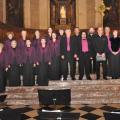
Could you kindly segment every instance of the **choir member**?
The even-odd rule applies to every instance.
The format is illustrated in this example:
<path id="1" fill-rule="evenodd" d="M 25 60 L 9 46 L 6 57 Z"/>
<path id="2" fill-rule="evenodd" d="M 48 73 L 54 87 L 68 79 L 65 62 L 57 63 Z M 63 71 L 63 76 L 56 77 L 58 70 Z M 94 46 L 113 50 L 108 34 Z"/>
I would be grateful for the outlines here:
<path id="1" fill-rule="evenodd" d="M 109 69 L 110 65 L 110 63 L 109 59 L 110 61 L 109 57 L 111 56 L 110 52 L 111 48 L 111 44 L 110 39 L 112 37 L 110 27 L 106 26 L 104 30 L 105 32 L 105 36 L 107 37 L 108 45 L 108 51 L 109 49 L 108 55 L 107 68 L 107 76 L 110 76 L 110 67 Z"/>
<path id="2" fill-rule="evenodd" d="M 52 36 L 53 30 L 50 26 L 48 29 L 48 32 L 46 36 L 46 40 L 47 42 L 52 39 Z"/>
<path id="3" fill-rule="evenodd" d="M 64 36 L 65 38 L 65 34 L 63 29 L 59 29 L 58 39 L 61 40 Z"/>
<path id="4" fill-rule="evenodd" d="M 91 52 L 91 44 L 87 37 L 87 36 L 86 32 L 82 32 L 81 35 L 81 40 L 79 40 L 78 47 L 77 46 L 78 50 L 78 54 L 79 66 L 79 79 L 82 80 L 84 75 L 84 70 L 85 72 L 86 78 L 89 80 L 91 80 L 90 73 L 90 66 L 89 62 L 90 64 Z"/>
<path id="5" fill-rule="evenodd" d="M 1 42 L 0 44 L 0 93 L 4 92 L 5 90 L 5 81 L 4 76 L 5 70 L 4 72 L 5 66 L 5 52 L 3 50 L 3 46 L 4 46 Z"/>
<path id="6" fill-rule="evenodd" d="M 17 42 L 14 40 L 11 41 L 11 46 L 9 50 L 9 51 L 6 52 L 5 63 L 6 61 L 5 65 L 6 63 L 6 71 L 8 71 L 8 74 L 9 86 L 19 86 L 20 84 L 20 77 L 19 70 L 19 66 L 21 63 L 21 55 L 19 49 L 17 47 Z"/>
<path id="7" fill-rule="evenodd" d="M 91 51 L 92 55 L 92 59 L 90 61 L 90 73 L 95 73 L 96 71 L 96 56 L 93 44 L 94 43 L 94 39 L 96 34 L 95 35 L 95 30 L 92 26 L 89 30 L 88 35 L 88 39 L 90 40 L 91 44 L 91 49 L 92 53 Z"/>
<path id="8" fill-rule="evenodd" d="M 36 65 L 36 57 L 35 48 L 31 46 L 31 42 L 28 38 L 28 40 L 26 40 L 26 46 L 24 50 L 23 57 L 22 55 L 23 69 L 23 86 L 31 86 L 35 84 L 35 78 L 33 72 L 33 67 L 37 66 Z"/>
<path id="9" fill-rule="evenodd" d="M 26 30 L 22 30 L 21 32 L 21 36 L 19 40 L 18 41 L 18 48 L 21 52 L 21 56 L 24 52 L 24 51 L 26 44 L 27 35 L 27 31 Z M 21 64 L 20 69 L 20 75 L 23 75 L 23 66 Z"/>
<path id="10" fill-rule="evenodd" d="M 13 32 L 8 32 L 7 34 L 7 38 L 4 42 L 4 46 L 5 50 L 8 50 L 11 46 L 11 41 L 13 40 L 14 34 Z"/>
<path id="11" fill-rule="evenodd" d="M 96 68 L 97 80 L 100 79 L 100 62 L 102 64 L 103 72 L 103 79 L 106 79 L 107 81 L 107 76 L 106 78 L 107 72 L 107 60 L 108 46 L 107 38 L 103 33 L 103 28 L 101 27 L 99 27 L 97 31 L 98 33 L 99 34 L 95 36 L 94 45 L 94 47 L 96 55 Z"/>
<path id="12" fill-rule="evenodd" d="M 75 51 L 74 41 L 71 35 L 71 30 L 70 29 L 66 29 L 65 34 L 66 32 L 66 37 L 65 35 L 64 39 L 62 39 L 60 48 L 61 52 L 61 57 L 62 61 L 61 64 L 62 62 L 61 68 L 62 66 L 62 71 L 63 79 L 66 80 L 67 80 L 68 72 L 68 62 L 70 65 L 70 75 L 72 80 L 75 80 L 75 71 L 74 66 L 75 62 L 74 64 L 75 60 L 74 61 L 75 57 L 74 59 Z"/>
<path id="13" fill-rule="evenodd" d="M 35 49 L 39 46 L 40 42 L 40 34 L 39 30 L 36 30 L 35 33 L 35 35 L 32 42 L 32 45 Z"/>
<path id="14" fill-rule="evenodd" d="M 60 47 L 62 43 L 62 41 L 61 43 L 62 39 L 64 39 L 65 35 L 65 31 L 63 29 L 59 29 L 58 39 L 60 42 Z M 59 73 L 60 71 L 59 76 L 60 74 L 59 78 L 61 78 L 62 74 L 61 62 L 62 62 L 60 58 L 60 68 Z"/>
<path id="15" fill-rule="evenodd" d="M 80 31 L 79 27 L 75 27 L 74 29 L 74 33 L 73 38 L 74 42 L 73 42 L 75 47 L 76 46 L 78 45 L 81 38 L 80 39 L 81 35 L 80 37 Z M 75 60 L 74 64 L 75 62 L 74 67 L 75 72 L 76 70 L 76 59 L 73 60 Z M 73 48 L 75 49 L 75 53 L 78 53 L 77 52 L 77 47 Z M 78 55 L 76 54 L 77 55 L 73 57 L 77 58 Z"/>
<path id="16" fill-rule="evenodd" d="M 106 26 L 108 27 L 105 27 L 105 35 L 107 38 L 108 43 L 108 47 L 109 51 L 111 47 L 110 44 L 111 46 L 110 42 L 110 39 L 112 36 L 110 32 L 110 30 L 111 32 L 110 27 Z"/>
<path id="17" fill-rule="evenodd" d="M 60 72 L 60 68 L 59 70 L 60 66 L 59 68 L 60 62 L 60 42 L 57 38 L 56 33 L 52 33 L 52 40 L 50 42 L 51 58 L 51 65 L 49 71 L 50 79 L 53 80 L 59 80 L 60 78 L 60 74 L 59 76 Z"/>
<path id="18" fill-rule="evenodd" d="M 110 75 L 112 78 L 113 79 L 118 79 L 120 76 L 120 65 L 119 67 L 120 63 L 120 38 L 118 36 L 118 32 L 119 31 L 115 30 L 113 32 L 113 36 L 114 37 L 110 38 L 111 46 L 109 59 L 111 60 L 109 60 L 110 62 L 109 66 L 110 70 Z"/>
<path id="19" fill-rule="evenodd" d="M 27 31 L 26 30 L 22 30 L 21 33 L 21 37 L 18 41 L 18 45 L 19 49 L 23 50 L 25 48 L 26 44 L 27 35 Z"/>
<path id="20" fill-rule="evenodd" d="M 51 54 L 50 49 L 45 38 L 43 38 L 45 37 L 41 38 L 40 44 L 37 50 L 37 60 L 38 70 L 37 74 L 38 72 L 37 81 L 38 85 L 43 86 L 47 86 L 48 84 L 48 78 L 49 80 L 48 74 L 48 70 L 49 66 L 51 63 Z"/>

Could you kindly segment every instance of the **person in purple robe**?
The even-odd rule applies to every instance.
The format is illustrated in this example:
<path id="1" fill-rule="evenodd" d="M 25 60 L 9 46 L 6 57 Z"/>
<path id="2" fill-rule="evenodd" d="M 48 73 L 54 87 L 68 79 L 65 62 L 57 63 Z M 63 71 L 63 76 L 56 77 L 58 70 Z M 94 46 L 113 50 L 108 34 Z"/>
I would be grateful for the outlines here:
<path id="1" fill-rule="evenodd" d="M 32 45 L 36 50 L 38 46 L 39 46 L 40 42 L 40 34 L 39 30 L 36 30 L 35 33 L 34 37 L 32 41 Z"/>
<path id="2" fill-rule="evenodd" d="M 5 52 L 3 50 L 4 45 L 1 43 L 0 44 L 0 93 L 3 93 L 5 90 L 5 85 L 6 87 L 4 76 L 5 70 L 4 72 L 5 68 L 5 61 L 4 63 L 5 59 Z"/>
<path id="3" fill-rule="evenodd" d="M 37 82 L 39 86 L 47 86 L 48 84 L 49 77 L 48 74 L 48 69 L 50 64 L 51 66 L 51 54 L 50 49 L 47 43 L 46 44 L 46 40 L 43 36 L 43 38 L 41 38 L 40 44 L 37 50 L 37 60 L 38 72 L 37 72 L 38 74 L 37 78 Z"/>
<path id="4" fill-rule="evenodd" d="M 12 40 L 11 43 L 11 49 L 10 47 L 9 51 L 6 52 L 5 59 L 6 71 L 8 71 L 8 76 L 9 86 L 20 86 L 20 80 L 19 67 L 21 63 L 21 55 L 19 49 L 17 47 L 17 42 L 14 40 Z"/>
<path id="5" fill-rule="evenodd" d="M 60 65 L 59 67 L 60 63 L 60 40 L 57 39 L 56 33 L 52 33 L 52 39 L 49 44 L 50 45 L 51 55 L 51 65 L 49 69 L 49 73 L 51 81 L 52 80 L 59 80 L 60 78 L 60 74 L 59 76 L 60 72 Z"/>
<path id="6" fill-rule="evenodd" d="M 21 32 L 21 36 L 19 40 L 18 41 L 18 48 L 21 52 L 21 56 L 24 52 L 24 50 L 26 46 L 27 32 L 26 30 L 22 30 Z M 20 66 L 20 75 L 23 75 L 23 66 Z"/>
<path id="7" fill-rule="evenodd" d="M 24 50 L 22 58 L 24 59 L 22 59 L 23 65 L 23 86 L 31 86 L 35 85 L 35 79 L 33 71 L 33 68 L 36 67 L 36 57 L 35 48 L 31 46 L 31 42 L 28 38 L 28 40 L 26 40 L 26 46 Z"/>
<path id="8" fill-rule="evenodd" d="M 14 34 L 13 32 L 7 32 L 7 38 L 4 42 L 4 46 L 5 50 L 9 50 L 9 49 L 11 46 L 11 41 L 13 40 Z"/>

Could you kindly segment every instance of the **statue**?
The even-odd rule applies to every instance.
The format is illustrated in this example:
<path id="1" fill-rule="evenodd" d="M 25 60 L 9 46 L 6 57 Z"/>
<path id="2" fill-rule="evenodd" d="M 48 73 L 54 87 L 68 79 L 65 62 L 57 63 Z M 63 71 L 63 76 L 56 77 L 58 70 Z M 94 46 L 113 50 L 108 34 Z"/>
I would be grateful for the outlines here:
<path id="1" fill-rule="evenodd" d="M 66 19 L 64 18 L 66 18 L 66 11 L 65 6 L 62 6 L 60 10 L 60 18 Z"/>

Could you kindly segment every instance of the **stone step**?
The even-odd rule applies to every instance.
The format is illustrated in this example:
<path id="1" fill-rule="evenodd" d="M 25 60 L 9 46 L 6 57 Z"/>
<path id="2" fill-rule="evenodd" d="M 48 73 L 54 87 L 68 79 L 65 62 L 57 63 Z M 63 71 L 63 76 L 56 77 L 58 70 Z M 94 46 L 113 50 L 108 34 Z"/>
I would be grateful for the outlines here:
<path id="1" fill-rule="evenodd" d="M 75 99 L 76 98 L 94 98 L 92 97 L 99 98 L 105 98 L 112 97 L 112 98 L 116 97 L 120 97 L 120 93 L 116 92 L 117 91 L 113 92 L 94 92 L 96 93 L 90 92 L 84 92 L 80 93 L 82 92 L 79 93 L 79 91 L 75 91 L 77 92 L 72 92 L 71 97 L 71 98 Z M 38 98 L 38 93 L 9 93 L 11 94 L 7 94 L 7 99 L 30 99 L 34 98 L 34 99 Z"/>
<path id="2" fill-rule="evenodd" d="M 6 101 L 9 104 L 20 104 L 24 105 L 39 104 L 38 95 L 38 89 L 56 90 L 61 89 L 71 89 L 71 103 L 74 104 L 98 104 L 96 103 L 103 104 L 116 103 L 120 103 L 120 93 L 117 91 L 120 91 L 120 80 L 101 80 L 97 81 L 94 80 L 90 81 L 86 80 L 80 81 L 81 80 L 75 81 L 67 80 L 69 81 L 51 81 L 49 82 L 49 86 L 40 86 L 22 87 L 24 86 L 18 87 L 7 87 L 6 90 L 6 94 L 8 95 Z"/>
<path id="3" fill-rule="evenodd" d="M 81 92 L 90 91 L 94 91 L 92 92 L 97 91 L 120 91 L 120 84 L 118 85 L 87 85 L 87 88 L 86 85 L 76 86 L 68 86 L 70 87 L 66 86 L 56 86 L 42 87 L 32 87 L 34 88 L 30 87 L 7 87 L 6 92 L 7 93 L 13 93 L 15 90 L 15 93 L 31 93 L 29 92 L 35 93 L 39 90 L 37 89 L 52 89 L 50 90 L 54 89 L 58 90 L 56 89 L 70 89 L 74 92 L 75 91 L 83 91 Z"/>

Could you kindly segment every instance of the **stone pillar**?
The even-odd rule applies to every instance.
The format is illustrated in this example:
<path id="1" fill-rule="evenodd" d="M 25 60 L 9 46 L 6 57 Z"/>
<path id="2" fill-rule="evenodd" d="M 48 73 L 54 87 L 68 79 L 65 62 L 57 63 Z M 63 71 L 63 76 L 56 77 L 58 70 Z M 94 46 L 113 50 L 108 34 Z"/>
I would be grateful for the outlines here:
<path id="1" fill-rule="evenodd" d="M 24 0 L 24 27 L 26 28 L 30 28 L 31 26 L 31 19 L 30 6 L 31 8 L 30 0 Z"/>
<path id="2" fill-rule="evenodd" d="M 0 0 L 0 21 L 4 23 L 6 22 L 6 0 Z"/>

